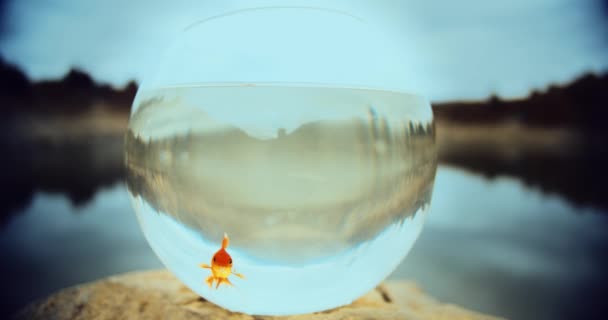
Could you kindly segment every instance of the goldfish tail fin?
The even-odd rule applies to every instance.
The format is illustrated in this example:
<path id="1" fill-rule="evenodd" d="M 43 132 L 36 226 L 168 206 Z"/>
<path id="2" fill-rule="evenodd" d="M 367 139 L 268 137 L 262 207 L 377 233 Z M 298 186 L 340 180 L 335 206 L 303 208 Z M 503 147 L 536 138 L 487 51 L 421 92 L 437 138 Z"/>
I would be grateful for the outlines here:
<path id="1" fill-rule="evenodd" d="M 217 278 L 217 283 L 215 288 L 218 289 L 221 283 L 225 281 L 226 279 L 221 278 Z"/>
<path id="2" fill-rule="evenodd" d="M 201 263 L 199 266 L 202 268 L 211 269 L 211 266 L 205 263 Z"/>
<path id="3" fill-rule="evenodd" d="M 226 249 L 228 247 L 229 243 L 229 239 L 227 234 L 225 233 L 224 232 L 224 237 L 222 243 L 222 249 Z"/>
<path id="4" fill-rule="evenodd" d="M 210 288 L 212 288 L 214 280 L 215 280 L 214 276 L 210 275 L 212 276 L 209 276 L 206 280 L 206 282 Z"/>

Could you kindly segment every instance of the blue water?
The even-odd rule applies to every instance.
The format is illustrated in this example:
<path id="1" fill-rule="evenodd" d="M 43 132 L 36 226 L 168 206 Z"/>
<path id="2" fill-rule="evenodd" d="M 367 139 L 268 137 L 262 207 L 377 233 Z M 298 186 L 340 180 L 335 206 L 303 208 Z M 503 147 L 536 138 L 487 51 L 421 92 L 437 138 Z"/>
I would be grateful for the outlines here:
<path id="1" fill-rule="evenodd" d="M 575 207 L 556 196 L 546 195 L 525 186 L 514 179 L 503 178 L 488 180 L 450 167 L 440 167 L 436 177 L 433 201 L 422 232 L 410 253 L 390 278 L 414 280 L 427 292 L 440 300 L 480 311 L 515 319 L 569 319 L 598 299 L 605 279 L 604 270 L 608 269 L 608 235 L 606 231 L 608 215 L 593 209 Z M 0 231 L 0 280 L 7 289 L 1 292 L 5 306 L 15 308 L 33 299 L 42 297 L 58 289 L 117 273 L 163 267 L 146 242 L 138 225 L 125 186 L 119 183 L 112 188 L 99 191 L 92 202 L 75 209 L 65 196 L 57 194 L 37 194 L 29 206 L 9 221 Z M 201 269 L 200 277 L 205 277 L 205 271 Z"/>
<path id="2" fill-rule="evenodd" d="M 210 259 L 220 246 L 220 239 L 214 243 L 208 242 L 197 232 L 184 226 L 172 217 L 159 212 L 139 196 L 133 200 L 137 208 L 143 231 L 151 246 L 169 270 L 173 271 L 180 280 L 204 298 L 229 310 L 251 314 L 276 315 L 286 315 L 307 313 L 325 310 L 348 304 L 372 289 L 390 274 L 408 252 L 420 232 L 426 213 L 423 209 L 411 216 L 389 226 L 373 239 L 358 244 L 350 249 L 324 259 L 297 265 L 281 265 L 275 261 L 256 258 L 245 254 L 237 248 L 239 244 L 233 241 L 228 249 L 234 262 L 233 268 L 245 275 L 246 279 L 228 277 L 235 284 L 235 288 L 209 288 L 204 281 L 211 272 L 198 266 L 201 262 L 210 263 Z"/>

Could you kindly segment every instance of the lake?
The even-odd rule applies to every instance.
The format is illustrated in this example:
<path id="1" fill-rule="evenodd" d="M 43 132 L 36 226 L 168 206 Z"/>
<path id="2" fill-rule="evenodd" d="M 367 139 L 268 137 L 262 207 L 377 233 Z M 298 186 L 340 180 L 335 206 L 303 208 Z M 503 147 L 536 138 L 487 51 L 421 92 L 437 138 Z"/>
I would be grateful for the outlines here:
<path id="1" fill-rule="evenodd" d="M 414 280 L 424 290 L 441 301 L 492 314 L 515 319 L 560 319 L 581 318 L 598 310 L 608 261 L 608 214 L 597 209 L 576 207 L 558 196 L 544 194 L 512 178 L 487 179 L 450 166 L 440 166 L 436 178 L 431 210 L 421 236 L 408 256 L 390 278 Z M 36 192 L 31 202 L 9 219 L 0 230 L 0 255 L 2 262 L 0 279 L 4 285 L 2 297 L 6 311 L 14 310 L 31 300 L 43 297 L 59 289 L 118 273 L 162 267 L 141 233 L 124 184 L 118 184 L 98 190 L 90 201 L 75 207 L 65 194 Z"/>

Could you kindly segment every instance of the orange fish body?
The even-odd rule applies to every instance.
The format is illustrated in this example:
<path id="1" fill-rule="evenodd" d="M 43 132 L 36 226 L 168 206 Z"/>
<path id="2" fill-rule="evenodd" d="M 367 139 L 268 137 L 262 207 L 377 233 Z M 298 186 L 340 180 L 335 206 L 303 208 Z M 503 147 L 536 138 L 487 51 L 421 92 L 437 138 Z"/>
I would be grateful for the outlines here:
<path id="1" fill-rule="evenodd" d="M 231 257 L 226 250 L 229 244 L 229 238 L 225 232 L 221 248 L 214 254 L 210 265 L 204 263 L 200 265 L 201 268 L 205 268 L 210 269 L 212 274 L 206 279 L 206 283 L 212 288 L 215 281 L 217 281 L 216 290 L 220 284 L 224 283 L 228 285 L 232 285 L 228 278 L 232 274 L 240 278 L 244 278 L 243 274 L 236 273 L 232 271 L 233 262 Z"/>

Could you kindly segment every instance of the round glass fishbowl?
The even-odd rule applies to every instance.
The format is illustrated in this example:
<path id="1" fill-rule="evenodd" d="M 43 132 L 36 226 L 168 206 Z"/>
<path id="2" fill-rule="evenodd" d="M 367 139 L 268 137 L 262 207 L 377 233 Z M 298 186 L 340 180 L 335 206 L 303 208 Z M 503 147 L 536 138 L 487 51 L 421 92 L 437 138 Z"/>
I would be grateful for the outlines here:
<path id="1" fill-rule="evenodd" d="M 182 282 L 205 299 L 232 311 L 261 315 L 287 315 L 320 311 L 348 304 L 375 287 L 399 265 L 419 235 L 430 203 L 437 162 L 432 111 L 428 102 L 419 95 L 408 93 L 403 79 L 416 76 L 403 68 L 404 53 L 392 38 L 360 18 L 332 9 L 272 7 L 241 10 L 199 21 L 185 28 L 159 62 L 155 73 L 145 79 L 134 100 L 126 140 L 126 160 L 129 192 L 143 233 L 158 257 Z"/>

